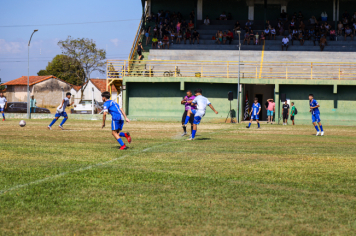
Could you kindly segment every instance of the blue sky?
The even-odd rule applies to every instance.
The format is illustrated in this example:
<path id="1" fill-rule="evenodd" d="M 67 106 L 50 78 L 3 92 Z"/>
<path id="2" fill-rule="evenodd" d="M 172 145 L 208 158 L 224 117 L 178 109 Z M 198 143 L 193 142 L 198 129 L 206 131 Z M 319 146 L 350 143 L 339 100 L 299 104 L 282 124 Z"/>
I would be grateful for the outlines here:
<path id="1" fill-rule="evenodd" d="M 39 70 L 44 69 L 48 63 L 56 55 L 62 53 L 57 44 L 58 40 L 63 40 L 70 36 L 74 38 L 86 38 L 93 39 L 97 44 L 98 48 L 107 49 L 107 59 L 127 59 L 142 13 L 141 0 L 104 0 L 97 1 L 89 0 L 65 0 L 57 1 L 51 0 L 47 1 L 39 0 L 13 0 L 9 1 L 1 1 L 0 14 L 0 77 L 3 83 L 20 77 L 27 74 L 27 47 L 28 41 L 34 29 L 40 30 L 35 33 L 32 39 L 30 49 L 30 75 L 36 75 Z M 71 25 L 49 26 L 5 27 L 3 26 L 33 25 L 56 24 L 108 21 L 117 21 L 120 20 L 131 20 L 118 22 Z M 103 74 L 94 73 L 91 77 L 94 78 L 98 77 L 105 78 Z"/>

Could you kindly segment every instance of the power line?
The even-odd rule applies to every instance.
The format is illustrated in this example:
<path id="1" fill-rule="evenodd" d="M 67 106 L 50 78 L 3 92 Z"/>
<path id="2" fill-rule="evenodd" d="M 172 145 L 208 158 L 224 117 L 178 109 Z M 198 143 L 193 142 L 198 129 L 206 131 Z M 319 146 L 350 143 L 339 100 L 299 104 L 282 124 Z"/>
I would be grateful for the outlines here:
<path id="1" fill-rule="evenodd" d="M 50 24 L 32 25 L 6 25 L 0 26 L 1 28 L 10 27 L 25 27 L 42 26 L 53 26 L 70 25 L 77 25 L 88 24 L 105 23 L 119 22 L 130 21 L 137 21 L 141 19 L 128 19 L 126 20 L 122 20 L 104 21 L 91 22 L 73 23 L 68 23 Z"/>

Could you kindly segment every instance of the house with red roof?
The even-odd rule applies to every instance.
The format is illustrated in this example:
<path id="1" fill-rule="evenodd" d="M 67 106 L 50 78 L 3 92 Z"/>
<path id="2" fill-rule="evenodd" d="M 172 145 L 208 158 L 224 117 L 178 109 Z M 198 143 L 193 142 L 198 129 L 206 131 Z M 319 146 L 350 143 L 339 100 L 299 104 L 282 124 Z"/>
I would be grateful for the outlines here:
<path id="1" fill-rule="evenodd" d="M 62 80 L 52 75 L 46 76 L 30 76 L 29 81 L 30 91 L 31 97 L 33 94 L 37 102 L 37 106 L 44 107 L 54 106 L 58 106 L 64 97 L 66 92 L 71 92 L 73 85 Z M 6 97 L 9 102 L 27 102 L 27 76 L 23 76 L 19 78 L 2 84 L 6 86 Z M 73 102 L 76 96 L 72 96 Z"/>
<path id="2" fill-rule="evenodd" d="M 101 93 L 105 91 L 110 91 L 110 87 L 108 90 L 106 82 L 107 83 L 106 79 L 102 79 L 96 78 L 98 79 L 89 79 L 88 83 L 89 84 L 83 85 L 84 92 L 83 90 L 83 100 L 91 100 L 94 93 L 94 99 L 99 102 L 102 102 Z M 118 102 L 121 106 L 121 95 L 118 95 L 118 93 L 114 85 L 111 86 L 112 97 L 111 99 Z"/>

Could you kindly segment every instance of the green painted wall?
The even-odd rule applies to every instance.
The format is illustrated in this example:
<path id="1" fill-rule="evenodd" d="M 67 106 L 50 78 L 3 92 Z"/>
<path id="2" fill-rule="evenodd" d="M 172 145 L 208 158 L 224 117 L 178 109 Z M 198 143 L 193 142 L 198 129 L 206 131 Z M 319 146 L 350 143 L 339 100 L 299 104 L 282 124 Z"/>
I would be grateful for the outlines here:
<path id="1" fill-rule="evenodd" d="M 231 13 L 232 15 L 232 19 L 236 20 L 243 19 L 247 19 L 248 17 L 248 7 L 245 1 L 243 0 L 227 0 L 223 1 L 211 0 L 203 0 L 203 18 L 204 16 L 204 19 L 207 14 L 211 19 L 215 19 L 220 16 L 221 13 L 225 11 L 227 13 L 225 14 Z"/>
<path id="2" fill-rule="evenodd" d="M 196 13 L 197 1 L 195 0 L 182 0 L 176 1 L 158 0 L 151 0 L 152 11 L 153 13 L 157 13 L 160 9 L 164 11 L 168 10 L 171 12 L 180 12 L 187 21 L 190 13 L 193 9 Z"/>
<path id="3" fill-rule="evenodd" d="M 312 0 L 314 1 L 306 0 L 292 0 L 288 2 L 287 8 L 287 12 L 290 16 L 291 15 L 296 11 L 297 15 L 300 10 L 304 16 L 304 19 L 307 20 L 313 15 L 318 19 L 321 17 L 321 12 L 326 12 L 328 15 L 328 20 L 333 20 L 333 1 L 331 0 Z"/>
<path id="4" fill-rule="evenodd" d="M 180 90 L 180 83 L 175 82 L 169 83 L 149 83 L 139 82 L 137 83 L 128 83 L 127 91 L 128 93 L 128 114 L 131 116 L 164 117 L 181 117 L 184 110 L 184 106 L 180 104 L 180 102 L 186 94 L 186 90 L 190 89 L 193 91 L 198 88 L 203 89 L 203 95 L 209 98 L 210 101 L 219 113 L 217 116 L 209 107 L 207 110 L 206 117 L 222 118 L 226 118 L 230 108 L 230 103 L 227 98 L 228 91 L 233 91 L 235 99 L 232 103 L 232 109 L 236 110 L 237 103 L 236 98 L 236 94 L 237 88 L 236 84 L 221 84 L 199 83 L 185 83 L 185 90 Z"/>

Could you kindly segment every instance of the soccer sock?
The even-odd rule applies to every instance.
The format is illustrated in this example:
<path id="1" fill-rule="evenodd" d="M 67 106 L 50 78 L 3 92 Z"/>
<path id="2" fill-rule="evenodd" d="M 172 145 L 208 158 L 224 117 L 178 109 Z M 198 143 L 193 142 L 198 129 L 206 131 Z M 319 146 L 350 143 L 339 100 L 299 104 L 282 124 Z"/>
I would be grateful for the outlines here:
<path id="1" fill-rule="evenodd" d="M 125 146 L 125 145 L 121 138 L 117 139 L 117 140 L 121 146 Z"/>
<path id="2" fill-rule="evenodd" d="M 315 128 L 317 131 L 318 133 L 319 131 L 319 129 L 317 125 L 316 124 Z"/>
<path id="3" fill-rule="evenodd" d="M 251 125 L 251 123 L 249 123 L 248 127 L 252 126 Z"/>
<path id="4" fill-rule="evenodd" d="M 189 122 L 190 116 L 187 115 L 185 121 L 184 125 L 185 125 Z"/>
<path id="5" fill-rule="evenodd" d="M 61 123 L 60 126 L 64 126 L 63 125 L 67 120 L 67 118 L 64 118 Z"/>
<path id="6" fill-rule="evenodd" d="M 260 128 L 260 123 L 256 123 L 258 124 L 258 128 Z"/>
<path id="7" fill-rule="evenodd" d="M 126 137 L 125 133 L 121 132 L 119 134 L 120 137 Z"/>
<path id="8" fill-rule="evenodd" d="M 187 127 L 183 126 L 184 133 L 186 133 L 186 128 Z"/>
<path id="9" fill-rule="evenodd" d="M 51 127 L 57 120 L 58 119 L 53 119 L 53 120 L 50 124 L 49 126 Z"/>
<path id="10" fill-rule="evenodd" d="M 320 127 L 321 132 L 323 132 L 323 128 L 321 124 Z"/>
<path id="11" fill-rule="evenodd" d="M 191 137 L 194 139 L 196 134 L 197 130 L 193 130 L 192 133 Z"/>

